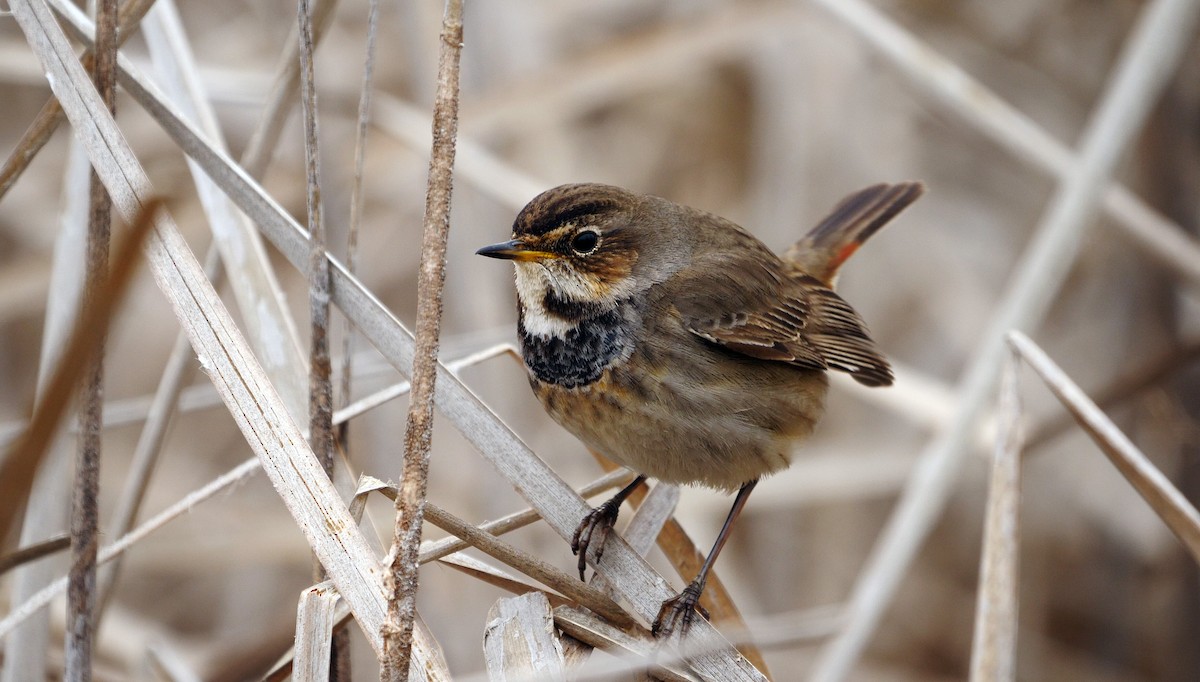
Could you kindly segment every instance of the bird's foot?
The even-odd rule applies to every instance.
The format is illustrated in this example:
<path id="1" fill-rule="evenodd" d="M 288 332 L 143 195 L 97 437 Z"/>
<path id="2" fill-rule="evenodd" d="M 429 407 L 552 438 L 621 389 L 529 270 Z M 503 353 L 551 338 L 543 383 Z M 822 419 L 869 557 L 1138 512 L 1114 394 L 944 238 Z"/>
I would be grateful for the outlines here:
<path id="1" fill-rule="evenodd" d="M 594 561 L 599 561 L 603 553 L 604 544 L 618 517 L 620 501 L 612 505 L 613 499 L 597 507 L 592 509 L 582 520 L 574 532 L 571 543 L 572 553 L 578 556 L 578 569 L 581 580 L 585 580 L 586 558 L 589 547 L 593 547 L 593 555 Z"/>
<path id="2" fill-rule="evenodd" d="M 664 601 L 652 627 L 652 634 L 659 638 L 668 638 L 677 630 L 682 638 L 686 636 L 695 618 L 697 611 L 707 620 L 709 615 L 705 609 L 699 605 L 700 596 L 704 585 L 693 580 L 678 596 Z"/>

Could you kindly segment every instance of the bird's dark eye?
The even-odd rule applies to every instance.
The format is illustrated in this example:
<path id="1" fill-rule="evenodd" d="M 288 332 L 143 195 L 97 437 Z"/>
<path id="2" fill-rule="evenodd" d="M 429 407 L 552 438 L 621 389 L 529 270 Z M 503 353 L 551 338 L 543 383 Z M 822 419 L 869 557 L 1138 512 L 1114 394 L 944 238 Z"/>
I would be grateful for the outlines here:
<path id="1" fill-rule="evenodd" d="M 599 241 L 599 236 L 595 231 L 587 230 L 577 234 L 571 241 L 571 248 L 577 253 L 583 255 L 589 254 L 595 250 Z"/>

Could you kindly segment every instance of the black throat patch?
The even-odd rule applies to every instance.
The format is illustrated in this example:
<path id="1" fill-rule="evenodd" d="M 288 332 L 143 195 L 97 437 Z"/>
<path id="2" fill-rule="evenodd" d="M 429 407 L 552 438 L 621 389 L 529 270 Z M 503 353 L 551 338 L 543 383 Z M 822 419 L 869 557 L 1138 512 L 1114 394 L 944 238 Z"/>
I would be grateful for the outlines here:
<path id="1" fill-rule="evenodd" d="M 568 305 L 557 299 L 554 306 L 547 306 L 547 312 L 575 323 L 564 337 L 552 336 L 547 338 L 529 333 L 523 324 L 523 310 L 518 320 L 518 330 L 524 362 L 537 379 L 543 382 L 573 388 L 588 385 L 599 379 L 605 370 L 617 359 L 627 357 L 634 347 L 633 332 L 636 323 L 636 312 L 629 301 L 619 301 L 614 308 L 604 311 L 586 306 L 567 310 Z"/>

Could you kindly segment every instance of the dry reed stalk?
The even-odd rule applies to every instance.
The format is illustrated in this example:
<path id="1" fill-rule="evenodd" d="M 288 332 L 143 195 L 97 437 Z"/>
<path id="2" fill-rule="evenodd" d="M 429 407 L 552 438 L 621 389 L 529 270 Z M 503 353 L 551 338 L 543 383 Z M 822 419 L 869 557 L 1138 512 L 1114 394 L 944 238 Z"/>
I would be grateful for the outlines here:
<path id="1" fill-rule="evenodd" d="M 999 421 L 992 459 L 983 540 L 970 671 L 970 682 L 1004 682 L 1014 680 L 1016 675 L 1016 659 L 1019 549 L 1021 536 L 1019 511 L 1021 454 L 1023 443 L 1022 409 L 1017 378 L 1019 359 L 1015 352 L 1011 352 L 1004 366 L 998 405 Z"/>
<path id="2" fill-rule="evenodd" d="M 79 396 L 78 420 L 79 432 L 70 522 L 71 546 L 71 562 L 69 572 L 64 677 L 69 682 L 89 682 L 92 678 L 95 621 L 99 509 L 99 484 L 106 329 L 100 329 L 94 339 Z M 83 310 L 97 305 L 97 297 L 101 296 L 108 273 L 112 222 L 112 201 L 94 168 L 90 175 L 89 216 Z M 96 4 L 97 26 L 92 82 L 109 113 L 115 114 L 117 29 L 117 0 L 100 0 Z"/>
<path id="3" fill-rule="evenodd" d="M 611 655 L 611 658 L 589 660 L 571 670 L 572 680 L 601 680 L 620 679 L 649 670 L 655 679 L 692 680 L 700 679 L 684 665 L 684 661 L 707 652 L 703 646 L 690 642 L 674 651 L 663 650 L 653 638 L 624 632 L 576 606 L 555 606 L 555 622 L 564 632 Z M 727 633 L 731 641 L 738 643 L 755 641 L 765 648 L 774 648 L 812 642 L 832 635 L 843 622 L 840 607 L 820 608 L 778 614 L 756 624 L 753 629 L 743 628 L 729 629 Z M 477 678 L 473 676 L 466 679 L 472 682 Z"/>
<path id="4" fill-rule="evenodd" d="M 229 487 L 245 480 L 260 469 L 258 458 L 251 458 L 200 488 L 190 493 L 169 507 L 101 550 L 98 555 L 98 564 L 102 565 L 120 556 L 130 548 L 156 531 L 170 521 L 190 511 L 195 507 Z M 10 611 L 0 622 L 0 640 L 31 615 L 65 592 L 67 585 L 67 578 L 61 578 L 46 587 Z"/>
<path id="5" fill-rule="evenodd" d="M 959 384 L 960 406 L 954 421 L 927 446 L 853 590 L 848 627 L 821 651 L 812 678 L 818 682 L 835 682 L 847 676 L 865 647 L 920 546 L 946 502 L 970 438 L 995 385 L 997 368 L 1005 350 L 1004 335 L 1013 329 L 1031 328 L 1040 322 L 1074 262 L 1083 231 L 1088 226 L 1123 150 L 1143 124 L 1157 95 L 1163 90 L 1193 33 L 1200 6 L 1191 0 L 1158 0 L 1144 7 L 1126 43 L 1113 74 L 1081 137 L 1078 161 L 1073 173 L 1066 175 L 1017 267 Z"/>
<path id="6" fill-rule="evenodd" d="M 306 210 L 310 247 L 308 268 L 310 327 L 309 386 L 308 394 L 309 442 L 326 476 L 333 480 L 335 459 L 334 451 L 332 369 L 329 344 L 330 302 L 330 269 L 326 256 L 326 235 L 321 197 L 318 99 L 315 85 L 314 44 L 311 9 L 308 0 L 299 0 L 297 8 L 301 95 L 306 185 Z M 322 655 L 303 661 L 310 666 L 301 669 L 313 679 L 329 679 L 335 682 L 350 682 L 350 656 L 348 635 L 344 629 L 335 634 L 331 631 L 334 596 L 309 592 L 321 616 L 324 637 L 318 650 Z M 314 580 L 324 580 L 325 569 L 314 555 L 313 566 Z M 297 618 L 297 633 L 306 625 L 303 618 Z"/>
<path id="7" fill-rule="evenodd" d="M 577 601 L 588 608 L 625 627 L 633 625 L 633 620 L 604 592 L 575 578 L 567 573 L 513 546 L 498 539 L 496 535 L 468 523 L 430 502 L 425 502 L 425 517 L 430 522 L 505 564 Z M 397 499 L 400 492 L 399 488 L 369 476 L 363 476 L 355 497 L 372 492 L 378 492 L 392 499 Z"/>
<path id="8" fill-rule="evenodd" d="M 332 478 L 334 461 L 333 452 L 331 364 L 329 350 L 330 275 L 328 261 L 325 257 L 326 239 L 321 196 L 318 104 L 315 84 L 311 12 L 308 0 L 299 0 L 298 9 L 300 73 L 306 188 L 306 210 L 310 249 L 308 268 L 311 347 L 309 361 L 309 437 L 311 446 L 327 476 Z"/>
<path id="9" fill-rule="evenodd" d="M 384 651 L 381 680 L 400 682 L 407 679 L 410 665 L 411 635 L 416 612 L 416 594 L 418 586 L 418 556 L 425 510 L 441 317 L 454 157 L 458 117 L 459 65 L 463 39 L 462 0 L 446 0 L 440 46 L 438 76 L 432 123 L 433 132 L 417 293 L 418 297 L 415 350 L 411 376 L 412 389 L 405 433 L 404 465 L 396 503 L 395 533 L 386 583 L 388 594 L 387 620 L 382 632 Z"/>
<path id="10" fill-rule="evenodd" d="M 307 411 L 307 361 L 297 330 L 261 236 L 205 173 L 199 164 L 189 160 L 188 169 L 230 282 L 230 290 L 240 312 L 244 332 L 295 420 L 302 423 Z M 143 23 L 143 30 L 158 77 L 156 81 L 175 105 L 217 148 L 226 149 L 225 136 L 203 80 L 181 18 L 173 0 L 161 0 Z M 54 0 L 55 7 L 62 6 L 61 0 Z"/>
<path id="11" fill-rule="evenodd" d="M 300 86 L 299 25 L 294 25 L 294 31 L 285 43 L 285 49 L 279 58 L 275 80 L 258 124 L 253 131 L 240 159 L 240 165 L 251 178 L 262 178 L 276 149 L 295 96 Z M 312 39 L 314 45 L 319 45 L 334 15 L 339 0 L 314 0 L 310 14 L 313 34 Z"/>
<path id="12" fill-rule="evenodd" d="M 514 595 L 520 595 L 535 592 L 542 593 L 553 607 L 564 605 L 574 605 L 578 602 L 546 588 L 506 572 L 498 567 L 464 553 L 456 553 L 439 559 L 438 563 L 481 582 L 504 590 Z"/>
<path id="13" fill-rule="evenodd" d="M 478 529 L 492 535 L 499 536 L 526 526 L 541 519 L 541 515 L 534 509 L 526 509 L 495 520 L 480 524 Z M 441 540 L 424 542 L 419 553 L 419 560 L 421 564 L 436 560 L 467 548 L 470 544 L 456 537 L 449 537 Z M 633 480 L 634 474 L 622 469 L 610 473 L 579 489 L 578 494 L 585 498 L 617 488 L 623 487 Z"/>
<path id="14" fill-rule="evenodd" d="M 1125 401 L 1175 376 L 1200 358 L 1200 342 L 1192 341 L 1122 372 L 1107 385 L 1095 392 L 1094 402 L 1103 410 L 1108 411 Z M 1032 450 L 1058 437 L 1076 424 L 1074 417 L 1067 411 L 1032 427 L 1025 448 Z"/>
<path id="15" fill-rule="evenodd" d="M 614 601 L 600 590 L 578 580 L 567 572 L 557 568 L 486 533 L 434 505 L 429 502 L 427 512 L 430 522 L 462 539 L 490 556 L 571 598 L 586 607 L 621 627 L 631 627 L 635 622 Z"/>

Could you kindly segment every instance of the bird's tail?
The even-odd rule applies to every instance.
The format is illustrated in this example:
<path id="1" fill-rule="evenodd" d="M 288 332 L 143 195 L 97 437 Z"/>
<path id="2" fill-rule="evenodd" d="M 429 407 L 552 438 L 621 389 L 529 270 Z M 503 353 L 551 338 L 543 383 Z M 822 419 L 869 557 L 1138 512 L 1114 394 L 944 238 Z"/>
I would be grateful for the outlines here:
<path id="1" fill-rule="evenodd" d="M 786 251 L 784 258 L 832 288 L 840 266 L 872 235 L 925 192 L 925 186 L 918 181 L 895 184 L 877 184 L 847 196 L 833 211 L 803 238 Z"/>

